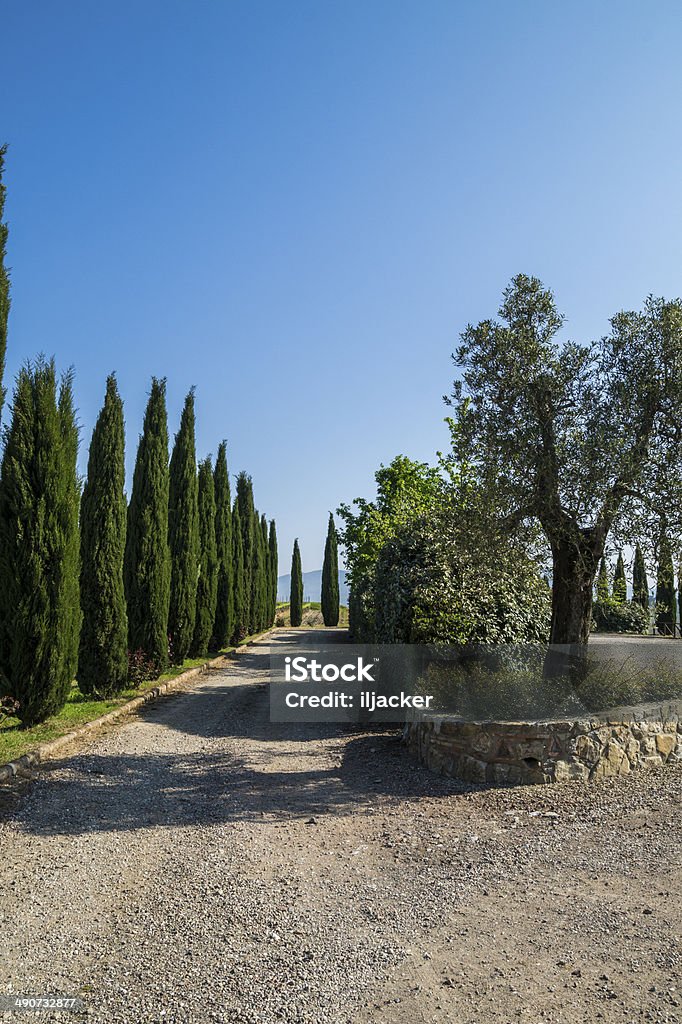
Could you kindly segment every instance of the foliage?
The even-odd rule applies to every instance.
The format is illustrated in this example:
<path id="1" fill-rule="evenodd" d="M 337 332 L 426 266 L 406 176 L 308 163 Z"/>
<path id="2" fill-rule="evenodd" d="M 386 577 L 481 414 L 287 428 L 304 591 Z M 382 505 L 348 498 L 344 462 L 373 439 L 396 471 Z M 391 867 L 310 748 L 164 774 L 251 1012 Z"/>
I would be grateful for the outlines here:
<path id="1" fill-rule="evenodd" d="M 105 401 L 94 428 L 89 451 L 87 478 L 83 491 L 80 510 L 80 542 L 81 548 L 80 599 L 82 614 L 78 668 L 78 684 L 83 694 L 95 694 L 105 698 L 126 689 L 128 674 L 128 626 L 123 577 L 126 528 L 126 520 L 123 405 L 118 392 L 115 376 L 107 378 Z"/>
<path id="2" fill-rule="evenodd" d="M 657 583 L 656 588 L 656 627 L 660 634 L 674 636 L 676 628 L 676 615 L 675 584 L 672 554 L 670 541 L 664 525 L 660 531 L 659 545 Z"/>
<path id="3" fill-rule="evenodd" d="M 295 539 L 292 556 L 291 573 L 290 610 L 290 621 L 292 626 L 296 627 L 300 626 L 302 621 L 303 599 L 303 590 L 302 567 L 298 539 Z"/>
<path id="4" fill-rule="evenodd" d="M 619 551 L 614 577 L 612 596 L 614 601 L 621 604 L 627 601 L 627 586 L 624 563 L 622 553 Z"/>
<path id="5" fill-rule="evenodd" d="M 277 599 L 278 573 L 278 548 L 275 519 L 270 520 L 268 541 L 269 555 L 270 587 L 270 599 L 268 617 L 268 624 L 272 623 L 275 618 Z"/>
<path id="6" fill-rule="evenodd" d="M 339 617 L 339 591 L 338 568 L 338 542 L 336 529 L 332 512 L 330 513 L 325 548 L 321 585 L 321 597 L 322 613 L 325 626 L 334 627 L 338 625 Z"/>
<path id="7" fill-rule="evenodd" d="M 65 702 L 77 669 L 80 623 L 78 510 L 81 496 L 76 469 L 78 434 L 74 410 L 71 372 L 63 376 L 58 395 L 54 361 L 39 360 L 33 365 L 26 365 L 17 376 L 10 426 L 6 431 L 0 483 L 0 569 L 3 585 L 0 595 L 0 664 L 12 697 L 20 702 L 19 715 L 24 725 L 39 722 L 58 711 Z"/>
<path id="8" fill-rule="evenodd" d="M 637 542 L 635 552 L 633 570 L 633 600 L 648 612 L 649 606 L 649 585 L 644 558 L 641 546 Z"/>
<path id="9" fill-rule="evenodd" d="M 428 667 L 420 681 L 420 691 L 434 695 L 435 709 L 458 714 L 468 721 L 495 720 L 530 720 L 560 718 L 572 718 L 655 702 L 679 700 L 682 690 L 682 672 L 663 658 L 646 665 L 611 659 L 588 659 L 587 670 L 579 685 L 574 685 L 568 677 L 543 678 L 542 669 L 523 657 L 518 665 L 491 666 L 483 659 L 455 665 L 435 661 Z"/>
<path id="10" fill-rule="evenodd" d="M 441 483 L 438 471 L 424 463 L 415 462 L 404 456 L 397 456 L 388 467 L 382 465 L 375 475 L 377 495 L 373 502 L 359 497 L 352 502 L 358 511 L 343 503 L 337 511 L 344 524 L 338 538 L 345 548 L 347 573 L 351 593 L 349 603 L 351 638 L 357 643 L 372 641 L 375 631 L 376 610 L 374 600 L 374 588 L 376 567 L 383 545 L 395 535 L 401 525 L 405 525 L 423 513 L 434 501 Z"/>
<path id="11" fill-rule="evenodd" d="M 254 505 L 252 481 L 250 476 L 242 471 L 237 478 L 237 486 L 236 503 L 239 509 L 243 548 L 243 569 L 245 604 L 245 623 L 246 633 L 254 633 L 257 629 L 256 612 L 258 580 L 254 581 L 254 570 L 256 534 L 256 514 Z"/>
<path id="12" fill-rule="evenodd" d="M 232 554 L 233 576 L 233 630 L 232 643 L 239 643 L 248 635 L 248 617 L 249 613 L 246 588 L 244 561 L 243 533 L 238 502 L 235 500 L 232 515 L 232 540 L 233 550 Z"/>
<path id="13" fill-rule="evenodd" d="M 537 562 L 517 540 L 489 531 L 479 532 L 470 528 L 470 518 L 461 516 L 461 510 L 444 501 L 441 506 L 400 529 L 395 537 L 385 543 L 378 560 L 375 585 L 376 639 L 378 643 L 460 644 L 483 643 L 545 643 L 549 635 L 550 593 Z"/>
<path id="14" fill-rule="evenodd" d="M 9 696 L 0 697 L 0 725 L 9 718 L 17 717 L 20 706 L 19 702 L 15 699 Z"/>
<path id="15" fill-rule="evenodd" d="M 637 601 L 622 601 L 610 596 L 594 602 L 592 611 L 593 615 L 594 628 L 599 632 L 622 633 L 646 633 L 649 622 L 648 609 L 644 609 Z"/>
<path id="16" fill-rule="evenodd" d="M 267 577 L 268 573 L 267 560 L 268 551 L 267 544 L 267 523 L 263 515 L 260 520 L 256 511 L 254 530 L 254 557 L 252 578 L 253 594 L 252 632 L 259 632 L 264 629 L 267 617 Z"/>
<path id="17" fill-rule="evenodd" d="M 530 519 L 540 523 L 553 554 L 553 642 L 558 643 L 586 642 L 589 632 L 592 584 L 609 534 L 643 536 L 642 521 L 664 510 L 679 523 L 682 508 L 682 469 L 679 458 L 677 425 L 682 417 L 682 302 L 648 298 L 641 312 L 622 312 L 612 318 L 610 334 L 593 344 L 559 343 L 557 336 L 563 324 L 552 294 L 536 279 L 519 274 L 505 291 L 498 321 L 486 320 L 465 330 L 454 359 L 462 375 L 454 384 L 451 401 L 458 405 L 467 398 L 470 403 L 470 458 L 483 487 L 493 495 L 502 520 Z"/>
<path id="18" fill-rule="evenodd" d="M 199 569 L 195 627 L 192 648 L 192 657 L 204 657 L 207 653 L 215 619 L 217 595 L 218 565 L 215 526 L 216 512 L 213 474 L 210 456 L 199 465 L 198 482 L 199 533 Z"/>
<path id="19" fill-rule="evenodd" d="M 214 486 L 216 509 L 216 548 L 218 563 L 218 571 L 216 612 L 211 646 L 215 650 L 220 650 L 229 643 L 234 627 L 234 608 L 233 585 L 231 496 L 226 451 L 226 442 L 222 441 L 219 447 L 214 472 Z"/>
<path id="20" fill-rule="evenodd" d="M 171 640 L 172 658 L 175 663 L 182 663 L 190 650 L 195 628 L 199 558 L 198 494 L 195 437 L 194 389 L 190 389 L 185 401 L 179 429 L 176 435 L 170 463 L 169 479 L 168 534 L 171 572 L 168 632 Z"/>
<path id="21" fill-rule="evenodd" d="M 167 420 L 165 394 L 166 381 L 153 378 L 136 459 L 130 503 L 128 509 L 124 578 L 128 613 L 128 647 L 134 651 L 141 650 L 153 665 L 157 676 L 168 665 L 168 619 L 170 596 L 170 552 L 168 542 L 169 477 Z"/>
<path id="22" fill-rule="evenodd" d="M 131 652 L 127 652 L 127 669 L 128 685 L 132 687 L 138 687 L 144 682 L 157 677 L 158 673 L 156 660 L 149 657 L 142 649 Z"/>
<path id="23" fill-rule="evenodd" d="M 356 501 L 357 514 L 344 505 L 339 511 L 346 524 L 342 534 L 351 586 L 350 611 L 353 638 L 360 642 L 443 644 L 502 641 L 547 641 L 549 628 L 549 589 L 542 575 L 537 540 L 532 530 L 502 528 L 468 460 L 468 409 L 463 404 L 456 419 L 448 419 L 452 444 L 435 469 L 400 456 L 377 474 L 378 493 L 375 502 Z"/>

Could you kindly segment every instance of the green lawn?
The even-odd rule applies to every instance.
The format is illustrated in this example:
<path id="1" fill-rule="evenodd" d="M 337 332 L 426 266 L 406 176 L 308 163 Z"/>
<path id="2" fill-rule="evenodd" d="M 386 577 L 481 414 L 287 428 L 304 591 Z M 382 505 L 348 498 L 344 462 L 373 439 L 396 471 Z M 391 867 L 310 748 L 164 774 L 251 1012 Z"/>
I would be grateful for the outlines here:
<path id="1" fill-rule="evenodd" d="M 64 707 L 59 713 L 40 724 L 23 730 L 17 718 L 9 718 L 0 724 L 0 764 L 4 764 L 34 749 L 40 744 L 57 738 L 119 707 L 134 698 L 174 678 L 182 673 L 205 663 L 207 658 L 186 659 L 182 665 L 171 668 L 157 679 L 145 682 L 138 687 L 128 689 L 119 695 L 108 699 L 98 700 L 82 694 L 75 683 Z M 235 649 L 227 648 L 221 655 Z"/>

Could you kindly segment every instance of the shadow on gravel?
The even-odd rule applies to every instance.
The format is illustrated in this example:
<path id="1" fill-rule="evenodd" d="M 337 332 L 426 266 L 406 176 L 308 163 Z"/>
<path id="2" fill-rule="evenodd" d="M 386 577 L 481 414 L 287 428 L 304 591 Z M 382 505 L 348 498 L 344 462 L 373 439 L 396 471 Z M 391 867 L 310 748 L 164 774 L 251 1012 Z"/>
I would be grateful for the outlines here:
<path id="1" fill-rule="evenodd" d="M 335 765 L 301 771 L 261 771 L 225 753 L 192 753 L 188 755 L 81 755 L 44 772 L 42 785 L 34 791 L 35 797 L 17 813 L 16 822 L 26 833 L 44 835 L 74 835 L 98 832 L 128 832 L 152 826 L 185 827 L 244 821 L 267 825 L 293 819 L 371 813 L 378 803 L 416 801 L 425 796 L 438 797 L 476 789 L 432 775 L 409 761 L 398 737 L 394 734 L 363 734 L 349 740 L 342 760 Z"/>
<path id="2" fill-rule="evenodd" d="M 140 711 L 139 722 L 160 727 L 145 742 L 158 744 L 157 753 L 83 753 L 45 768 L 28 801 L 17 810 L 16 821 L 27 833 L 55 835 L 132 831 L 152 826 L 184 826 L 249 821 L 266 825 L 286 820 L 372 812 L 377 803 L 415 801 L 425 796 L 445 796 L 475 788 L 437 777 L 416 764 L 408 756 L 395 729 L 370 731 L 362 726 L 309 723 L 270 723 L 268 694 L 269 646 L 258 645 L 230 660 L 227 670 L 229 685 L 214 678 L 155 702 Z M 183 746 L 172 737 L 178 733 L 197 738 L 186 753 L 173 748 Z M 238 755 L 222 739 L 253 741 L 253 745 L 238 744 Z M 291 630 L 271 642 L 291 643 Z M 338 636 L 330 632 L 325 641 L 338 642 Z M 307 745 L 313 741 L 320 744 L 318 749 Z M 212 670 L 225 675 L 225 668 Z"/>

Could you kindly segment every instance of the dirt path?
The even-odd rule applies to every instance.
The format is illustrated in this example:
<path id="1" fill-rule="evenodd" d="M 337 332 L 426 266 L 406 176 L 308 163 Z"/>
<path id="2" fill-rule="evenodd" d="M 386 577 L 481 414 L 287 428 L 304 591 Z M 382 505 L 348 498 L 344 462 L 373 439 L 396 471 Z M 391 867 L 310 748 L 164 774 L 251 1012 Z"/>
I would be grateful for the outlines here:
<path id="1" fill-rule="evenodd" d="M 676 766 L 596 785 L 481 791 L 436 778 L 409 761 L 395 733 L 344 733 L 337 727 L 270 725 L 267 698 L 268 646 L 266 642 L 190 690 L 164 700 L 43 773 L 0 831 L 0 992 L 81 995 L 87 1020 L 100 1022 L 224 1022 L 307 1024 L 383 1021 L 398 1024 L 508 1022 L 682 1022 L 680 963 L 682 912 L 682 768 Z M 296 634 L 283 631 L 274 643 Z"/>

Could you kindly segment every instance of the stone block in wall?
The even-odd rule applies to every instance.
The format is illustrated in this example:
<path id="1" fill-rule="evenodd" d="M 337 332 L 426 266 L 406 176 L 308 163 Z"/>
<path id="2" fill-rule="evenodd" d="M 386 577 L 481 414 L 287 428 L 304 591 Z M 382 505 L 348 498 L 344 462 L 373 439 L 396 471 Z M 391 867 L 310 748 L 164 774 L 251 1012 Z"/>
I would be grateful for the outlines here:
<path id="1" fill-rule="evenodd" d="M 672 752 L 675 746 L 675 737 L 668 733 L 660 733 L 655 736 L 656 751 L 661 757 L 663 761 L 666 761 Z"/>
<path id="2" fill-rule="evenodd" d="M 576 781 L 587 782 L 590 777 L 590 771 L 586 764 L 576 761 L 570 761 L 559 760 L 554 763 L 553 781 L 557 782 Z"/>
<path id="3" fill-rule="evenodd" d="M 624 749 L 617 740 L 612 739 L 607 742 L 602 751 L 600 759 L 594 770 L 594 777 L 607 777 L 620 775 L 629 773 L 631 769 L 630 762 Z"/>
<path id="4" fill-rule="evenodd" d="M 594 766 L 599 760 L 601 755 L 602 745 L 598 737 L 587 735 L 580 735 L 573 741 L 572 748 L 576 757 L 590 766 Z"/>

